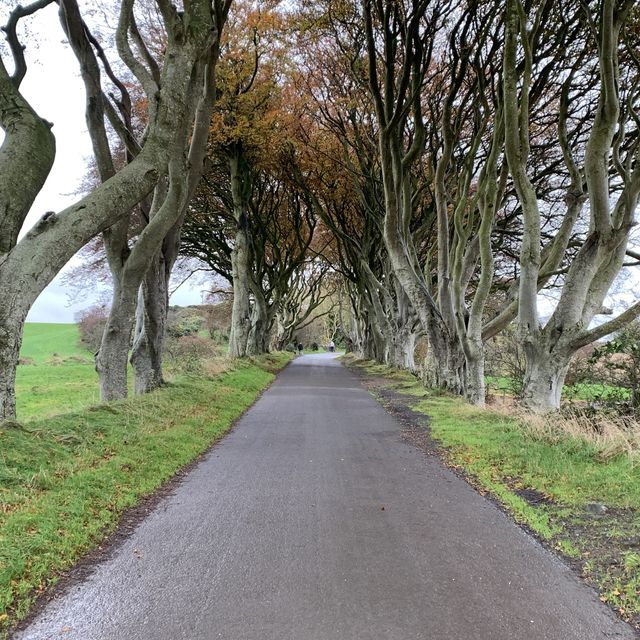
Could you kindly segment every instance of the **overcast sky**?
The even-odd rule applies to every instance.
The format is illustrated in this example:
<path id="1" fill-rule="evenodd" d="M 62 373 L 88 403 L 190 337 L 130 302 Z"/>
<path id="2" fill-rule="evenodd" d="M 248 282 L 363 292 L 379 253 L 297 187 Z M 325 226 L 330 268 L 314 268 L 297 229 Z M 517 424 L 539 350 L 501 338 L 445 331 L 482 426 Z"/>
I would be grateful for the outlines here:
<path id="1" fill-rule="evenodd" d="M 84 89 L 79 73 L 77 60 L 64 40 L 57 14 L 57 5 L 53 3 L 29 19 L 28 34 L 23 40 L 28 66 L 28 71 L 20 90 L 40 116 L 52 123 L 57 145 L 56 159 L 46 184 L 34 203 L 23 228 L 22 235 L 47 211 L 60 211 L 78 199 L 78 192 L 91 152 L 91 147 L 84 116 Z M 75 313 L 97 301 L 99 291 L 87 291 L 87 296 L 81 296 L 82 301 L 71 304 L 69 299 L 70 291 L 62 282 L 60 275 L 44 290 L 32 308 L 27 319 L 33 322 L 73 322 Z M 201 302 L 200 286 L 195 285 L 191 287 L 184 285 L 172 298 L 172 304 L 196 304 Z M 5 3 L 0 3 L 0 24 L 6 24 L 7 10 Z"/>

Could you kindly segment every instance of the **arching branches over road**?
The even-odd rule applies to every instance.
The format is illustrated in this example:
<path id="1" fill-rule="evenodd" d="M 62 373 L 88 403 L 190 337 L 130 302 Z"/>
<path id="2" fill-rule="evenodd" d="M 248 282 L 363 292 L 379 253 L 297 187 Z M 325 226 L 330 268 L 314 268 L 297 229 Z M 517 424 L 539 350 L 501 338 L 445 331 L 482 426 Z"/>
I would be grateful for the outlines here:
<path id="1" fill-rule="evenodd" d="M 614 0 L 581 4 L 580 10 L 570 14 L 563 8 L 554 16 L 552 3 L 544 3 L 528 12 L 520 0 L 509 0 L 507 4 L 504 85 L 506 155 L 523 216 L 523 237 L 520 255 L 521 271 L 518 304 L 519 329 L 526 356 L 527 364 L 523 395 L 526 405 L 533 410 L 542 411 L 558 408 L 564 379 L 571 356 L 578 348 L 620 327 L 640 312 L 639 303 L 619 317 L 591 330 L 588 326 L 600 309 L 624 261 L 631 229 L 635 222 L 640 191 L 639 80 L 640 66 L 635 51 L 638 36 L 629 23 L 634 3 Z M 536 52 L 547 43 L 550 17 L 568 34 L 575 25 L 580 26 L 582 50 L 576 58 L 572 57 L 571 39 L 558 51 L 567 70 L 560 94 L 557 139 L 570 178 L 565 197 L 566 206 L 562 224 L 570 231 L 577 223 L 585 224 L 586 232 L 564 278 L 558 303 L 550 319 L 541 327 L 537 302 L 538 283 L 547 266 L 548 256 L 540 251 L 541 204 L 529 178 L 528 159 L 532 129 L 530 119 L 531 87 L 541 70 L 533 64 Z M 589 114 L 589 133 L 585 146 L 576 147 L 567 134 L 569 105 L 582 101 Z M 582 77 L 586 70 L 591 70 L 597 81 L 592 90 L 585 92 Z"/>
<path id="2" fill-rule="evenodd" d="M 287 344 L 295 330 L 324 300 L 323 279 L 329 265 L 315 254 L 318 242 L 315 238 L 316 219 L 305 194 L 289 177 L 298 170 L 292 168 L 293 159 L 286 153 L 278 159 L 273 157 L 270 168 L 257 169 L 251 166 L 246 167 L 250 188 L 244 200 L 245 222 L 248 319 L 244 354 L 258 354 L 268 350 L 271 336 L 278 344 Z M 237 223 L 230 170 L 224 161 L 205 174 L 185 220 L 182 241 L 182 254 L 201 260 L 238 290 L 237 273 L 234 269 L 233 256 L 237 235 Z M 276 318 L 279 327 L 273 337 Z"/>
<path id="3" fill-rule="evenodd" d="M 194 125 L 202 115 L 198 108 L 198 99 L 204 87 L 204 75 L 212 68 L 228 6 L 218 1 L 193 0 L 180 12 L 168 1 L 157 2 L 169 38 L 165 58 L 153 72 L 132 57 L 128 40 L 121 49 L 122 60 L 145 77 L 150 119 L 134 159 L 117 172 L 111 164 L 104 134 L 103 114 L 110 118 L 117 113 L 103 93 L 97 58 L 101 58 L 100 49 L 81 20 L 77 4 L 72 0 L 60 3 L 61 16 L 74 51 L 81 61 L 88 105 L 87 118 L 96 157 L 104 182 L 75 204 L 58 213 L 49 212 L 18 242 L 18 235 L 28 210 L 47 176 L 54 157 L 54 140 L 48 125 L 28 104 L 20 92 L 20 81 L 25 71 L 24 59 L 15 29 L 17 19 L 49 3 L 39 1 L 27 9 L 16 9 L 6 27 L 17 76 L 10 77 L 3 59 L 0 66 L 0 124 L 6 134 L 0 153 L 0 210 L 3 215 L 0 246 L 0 290 L 4 299 L 0 315 L 0 418 L 15 415 L 14 379 L 24 320 L 29 309 L 39 294 L 73 255 L 94 236 L 124 218 L 162 182 L 167 185 L 166 197 L 154 212 L 158 217 L 143 242 L 149 250 L 165 235 L 171 216 L 167 211 L 182 207 L 187 195 L 184 178 L 188 171 L 187 146 L 190 139 L 195 140 Z M 124 0 L 119 7 L 124 32 L 138 39 L 131 21 L 133 0 Z M 119 105 L 126 113 L 126 104 L 122 97 Z M 194 143 L 193 152 L 199 151 Z"/>
<path id="4" fill-rule="evenodd" d="M 234 1 L 224 39 L 220 36 L 231 0 L 191 1 L 180 12 L 165 0 L 121 0 L 115 36 L 118 59 L 92 35 L 74 0 L 58 0 L 62 25 L 79 63 L 86 89 L 87 121 L 101 184 L 73 208 L 48 215 L 18 243 L 22 223 L 52 164 L 56 147 L 50 128 L 19 94 L 26 67 L 15 25 L 50 4 L 44 0 L 12 12 L 6 30 L 14 72 L 0 64 L 0 124 L 7 133 L 0 154 L 0 288 L 5 304 L 0 310 L 0 400 L 3 415 L 13 414 L 13 380 L 23 320 L 35 297 L 76 250 L 101 231 L 115 286 L 114 305 L 97 361 L 105 399 L 125 395 L 128 340 L 138 310 L 132 359 L 138 392 L 162 383 L 161 359 L 170 272 L 179 251 L 202 260 L 231 283 L 234 291 L 230 355 L 240 357 L 285 344 L 315 314 L 326 312 L 326 296 L 337 287 L 351 305 L 351 342 L 363 356 L 421 372 L 427 385 L 454 391 L 480 406 L 485 402 L 484 344 L 517 320 L 527 362 L 523 401 L 534 411 L 557 409 L 569 359 L 578 348 L 623 326 L 640 313 L 640 302 L 602 325 L 593 328 L 627 256 L 638 257 L 630 241 L 640 199 L 640 10 L 632 0 L 502 0 L 488 4 L 473 0 L 302 0 L 296 3 Z M 158 9 L 153 29 L 137 21 L 143 1 Z M 416 338 L 428 340 L 426 361 L 413 362 Z M 550 293 L 554 303 L 542 311 L 540 293 Z"/>
<path id="5" fill-rule="evenodd" d="M 317 44 L 330 52 L 327 62 L 311 64 L 310 94 L 315 98 L 316 121 L 338 141 L 332 150 L 317 143 L 320 154 L 332 155 L 351 197 L 321 208 L 323 218 L 336 237 L 338 255 L 351 284 L 358 320 L 377 359 L 388 360 L 393 350 L 389 334 L 399 335 L 388 303 L 397 282 L 429 343 L 429 357 L 422 370 L 427 384 L 462 393 L 473 403 L 484 403 L 484 341 L 502 331 L 518 315 L 527 346 L 530 371 L 525 389 L 530 407 L 556 408 L 568 359 L 577 346 L 625 323 L 635 312 L 630 310 L 601 329 L 588 330 L 622 265 L 637 204 L 637 32 L 638 12 L 625 2 L 491 3 L 430 0 L 387 3 L 364 0 L 360 5 L 331 1 L 307 5 L 319 24 Z M 536 308 L 539 291 L 552 285 L 561 292 L 555 314 L 546 328 L 540 329 Z M 387 259 L 369 261 L 361 241 L 375 228 L 381 231 Z M 381 184 L 382 198 L 366 200 Z M 335 173 L 329 191 L 340 191 Z"/>

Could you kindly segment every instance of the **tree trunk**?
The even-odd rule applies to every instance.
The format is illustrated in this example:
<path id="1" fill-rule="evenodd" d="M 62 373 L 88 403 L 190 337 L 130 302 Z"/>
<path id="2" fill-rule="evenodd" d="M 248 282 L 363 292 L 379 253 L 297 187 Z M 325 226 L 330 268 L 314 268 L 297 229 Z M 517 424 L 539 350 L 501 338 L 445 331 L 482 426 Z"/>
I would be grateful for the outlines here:
<path id="1" fill-rule="evenodd" d="M 255 295 L 255 302 L 252 311 L 251 326 L 247 342 L 247 355 L 259 355 L 268 352 L 269 335 L 273 324 L 272 314 L 270 314 L 265 299 L 260 295 Z"/>
<path id="2" fill-rule="evenodd" d="M 530 350 L 527 358 L 522 397 L 523 406 L 536 413 L 543 413 L 557 411 L 560 407 L 561 395 L 569 363 L 569 357 L 556 353 L 549 354 L 543 341 L 536 350 Z"/>
<path id="3" fill-rule="evenodd" d="M 231 255 L 233 287 L 233 300 L 231 329 L 229 343 L 229 353 L 232 358 L 239 358 L 247 355 L 249 335 L 251 328 L 250 279 L 250 264 L 251 256 L 247 206 L 250 190 L 250 185 L 246 160 L 241 149 L 236 149 L 234 153 L 229 156 L 229 163 L 234 216 L 237 227 L 234 247 Z"/>
<path id="4" fill-rule="evenodd" d="M 485 406 L 486 396 L 485 373 L 485 368 L 484 345 L 480 339 L 476 344 L 469 344 L 467 349 L 466 358 L 466 376 L 465 397 L 468 402 L 480 406 Z"/>
<path id="5" fill-rule="evenodd" d="M 5 308 L 0 313 L 0 421 L 16 417 L 16 403 L 15 388 L 16 370 L 18 363 L 26 312 L 20 309 L 12 310 Z"/>
<path id="6" fill-rule="evenodd" d="M 465 384 L 465 356 L 455 336 L 453 343 L 447 339 L 447 335 L 429 327 L 428 336 L 429 348 L 424 367 L 423 378 L 425 386 L 445 390 L 458 395 L 464 394 Z"/>
<path id="7" fill-rule="evenodd" d="M 232 315 L 229 343 L 229 353 L 232 358 L 240 358 L 246 356 L 247 352 L 248 339 L 251 327 L 251 308 L 249 294 L 248 244 L 246 235 L 246 231 L 239 229 L 236 235 L 236 243 L 232 255 L 233 298 Z"/>
<path id="8" fill-rule="evenodd" d="M 96 369 L 99 375 L 101 400 L 108 401 L 125 398 L 128 394 L 127 374 L 128 364 L 128 357 L 135 317 L 137 290 L 137 286 L 114 282 L 114 294 L 111 308 L 98 353 L 96 355 Z"/>
<path id="9" fill-rule="evenodd" d="M 414 349 L 415 351 L 416 334 L 409 328 L 401 328 L 392 339 L 393 345 L 393 360 L 388 363 L 397 368 L 415 372 Z"/>
<path id="10" fill-rule="evenodd" d="M 134 387 L 136 395 L 146 393 L 163 385 L 162 359 L 168 307 L 168 276 L 162 251 L 156 257 L 146 275 L 139 292 L 136 314 L 136 326 L 131 361 L 134 371 Z"/>

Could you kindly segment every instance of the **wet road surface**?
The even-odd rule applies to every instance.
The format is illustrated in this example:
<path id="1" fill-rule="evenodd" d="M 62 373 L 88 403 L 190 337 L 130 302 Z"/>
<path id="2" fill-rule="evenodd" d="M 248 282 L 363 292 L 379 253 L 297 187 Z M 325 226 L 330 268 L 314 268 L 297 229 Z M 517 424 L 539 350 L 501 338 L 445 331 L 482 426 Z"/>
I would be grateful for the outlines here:
<path id="1" fill-rule="evenodd" d="M 400 440 L 400 425 L 362 388 L 356 378 L 328 354 L 298 357 L 223 441 L 105 562 L 101 563 L 87 579 L 47 605 L 27 630 L 14 636 L 22 640 L 216 640 L 383 640 L 574 640 L 637 637 L 630 627 L 620 622 L 573 573 L 443 465 Z"/>

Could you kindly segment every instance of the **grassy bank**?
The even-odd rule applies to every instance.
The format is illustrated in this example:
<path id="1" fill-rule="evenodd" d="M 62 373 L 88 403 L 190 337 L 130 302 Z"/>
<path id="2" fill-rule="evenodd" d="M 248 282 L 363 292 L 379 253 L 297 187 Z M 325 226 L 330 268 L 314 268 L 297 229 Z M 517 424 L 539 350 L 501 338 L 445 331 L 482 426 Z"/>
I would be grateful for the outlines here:
<path id="1" fill-rule="evenodd" d="M 275 374 L 291 358 L 287 353 L 270 355 L 227 366 L 227 370 L 214 378 L 178 378 L 169 386 L 148 395 L 119 402 L 92 406 L 82 411 L 27 421 L 22 428 L 0 428 L 0 441 L 3 453 L 0 464 L 0 636 L 16 621 L 24 617 L 35 598 L 56 582 L 60 574 L 113 530 L 124 510 L 151 493 L 220 437 L 273 379 Z"/>
<path id="2" fill-rule="evenodd" d="M 520 420 L 494 411 L 475 408 L 454 397 L 429 393 L 413 375 L 368 362 L 358 362 L 358 366 L 367 374 L 377 378 L 373 390 L 384 403 L 400 403 L 419 416 L 428 416 L 431 435 L 441 444 L 443 457 L 449 465 L 461 469 L 481 492 L 489 492 L 503 504 L 516 520 L 530 528 L 549 546 L 569 560 L 585 578 L 600 589 L 602 599 L 635 625 L 640 627 L 640 459 L 637 454 L 622 453 L 604 456 L 602 447 L 583 438 L 536 430 Z"/>

